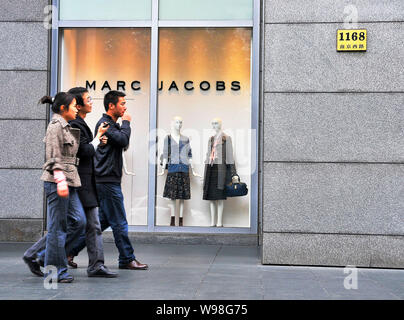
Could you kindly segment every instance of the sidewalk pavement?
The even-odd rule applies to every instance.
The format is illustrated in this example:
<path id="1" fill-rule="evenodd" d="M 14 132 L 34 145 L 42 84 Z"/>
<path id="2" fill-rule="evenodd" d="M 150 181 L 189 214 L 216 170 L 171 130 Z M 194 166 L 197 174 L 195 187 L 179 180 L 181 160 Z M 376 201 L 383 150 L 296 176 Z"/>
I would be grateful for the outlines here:
<path id="1" fill-rule="evenodd" d="M 88 278 L 86 272 L 88 260 L 86 249 L 75 259 L 80 268 L 70 270 L 75 279 L 71 284 L 59 284 L 56 290 L 44 289 L 43 278 L 32 275 L 22 259 L 22 255 L 31 243 L 0 243 L 0 300 L 17 299 L 77 299 L 81 300 L 104 299 L 131 299 L 172 300 L 190 299 L 205 300 L 227 299 L 232 300 L 244 299 L 249 300 L 272 299 L 284 300 L 293 299 L 379 299 L 404 300 L 404 270 L 368 269 L 358 268 L 358 288 L 349 290 L 344 288 L 344 279 L 349 275 L 344 273 L 344 268 L 320 267 L 269 266 L 260 264 L 258 247 L 207 245 L 193 245 L 141 244 L 135 245 L 135 254 L 141 262 L 149 264 L 149 270 L 141 271 L 119 270 L 117 264 L 118 251 L 113 243 L 105 243 L 105 256 L 106 264 L 111 270 L 119 273 L 119 277 L 111 279 L 97 278 Z"/>

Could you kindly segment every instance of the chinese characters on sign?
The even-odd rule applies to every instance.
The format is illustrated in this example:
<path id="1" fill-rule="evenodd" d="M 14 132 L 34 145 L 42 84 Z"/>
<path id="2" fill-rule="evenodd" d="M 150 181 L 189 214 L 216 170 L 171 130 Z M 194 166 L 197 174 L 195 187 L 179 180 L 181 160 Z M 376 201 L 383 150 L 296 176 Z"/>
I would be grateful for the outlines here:
<path id="1" fill-rule="evenodd" d="M 354 29 L 352 30 L 337 30 L 337 51 L 366 51 L 367 47 L 367 29 Z"/>

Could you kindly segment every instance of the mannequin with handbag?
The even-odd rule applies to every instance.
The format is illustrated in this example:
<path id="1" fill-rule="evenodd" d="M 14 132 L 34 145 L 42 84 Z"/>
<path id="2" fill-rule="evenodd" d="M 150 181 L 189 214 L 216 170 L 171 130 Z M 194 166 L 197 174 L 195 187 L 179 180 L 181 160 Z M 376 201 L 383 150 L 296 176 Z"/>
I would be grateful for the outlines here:
<path id="1" fill-rule="evenodd" d="M 178 116 L 173 118 L 171 125 L 171 134 L 166 136 L 164 142 L 164 146 L 161 165 L 162 166 L 161 171 L 157 174 L 160 176 L 164 175 L 166 168 L 168 172 L 164 189 L 163 197 L 168 198 L 172 201 L 171 206 L 171 217 L 170 226 L 175 226 L 175 213 L 177 210 L 177 200 L 179 200 L 179 226 L 183 226 L 183 220 L 184 200 L 190 199 L 190 186 L 189 167 L 190 167 L 193 175 L 202 178 L 202 176 L 195 172 L 192 162 L 192 153 L 189 138 L 181 134 L 181 130 L 183 122 L 182 118 Z"/>
<path id="2" fill-rule="evenodd" d="M 233 156 L 232 138 L 225 134 L 222 129 L 222 120 L 219 118 L 214 118 L 211 123 L 212 127 L 216 134 L 208 140 L 208 147 L 205 165 L 203 192 L 203 200 L 210 200 L 211 227 L 223 227 L 223 218 L 224 202 L 227 198 L 226 189 L 226 185 L 233 183 L 239 178 L 237 174 Z M 216 212 L 217 214 L 217 223 L 216 220 Z"/>

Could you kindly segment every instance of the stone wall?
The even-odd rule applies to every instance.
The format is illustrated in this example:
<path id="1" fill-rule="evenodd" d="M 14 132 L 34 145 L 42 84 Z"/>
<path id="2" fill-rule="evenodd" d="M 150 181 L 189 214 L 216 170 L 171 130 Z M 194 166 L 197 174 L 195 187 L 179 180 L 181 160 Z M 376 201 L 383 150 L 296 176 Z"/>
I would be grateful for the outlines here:
<path id="1" fill-rule="evenodd" d="M 263 63 L 264 92 L 263 219 L 263 264 L 321 265 L 404 268 L 404 45 L 404 2 L 400 0 L 343 0 L 265 0 Z M 359 21 L 358 28 L 368 29 L 367 52 L 361 53 L 336 52 L 336 29 L 344 29 L 344 7 L 351 4 L 357 8 Z"/>
<path id="2" fill-rule="evenodd" d="M 39 98 L 48 93 L 48 30 L 44 27 L 43 22 L 45 15 L 43 9 L 49 4 L 47 0 L 10 0 L 1 2 L 0 19 L 0 164 L 0 241 L 36 241 L 43 231 L 43 184 L 40 180 L 41 170 L 44 158 L 44 145 L 42 141 L 46 128 L 46 109 L 45 105 L 36 106 Z"/>

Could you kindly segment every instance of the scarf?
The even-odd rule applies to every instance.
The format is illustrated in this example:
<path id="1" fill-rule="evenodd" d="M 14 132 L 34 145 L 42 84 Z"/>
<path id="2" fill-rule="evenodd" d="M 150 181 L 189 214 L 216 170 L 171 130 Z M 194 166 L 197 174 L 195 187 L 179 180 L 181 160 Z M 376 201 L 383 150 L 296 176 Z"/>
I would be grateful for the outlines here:
<path id="1" fill-rule="evenodd" d="M 216 148 L 219 143 L 222 139 L 222 134 L 220 134 L 214 141 L 211 151 L 211 153 L 209 159 L 209 163 L 212 167 L 214 161 L 217 156 L 217 148 Z"/>

